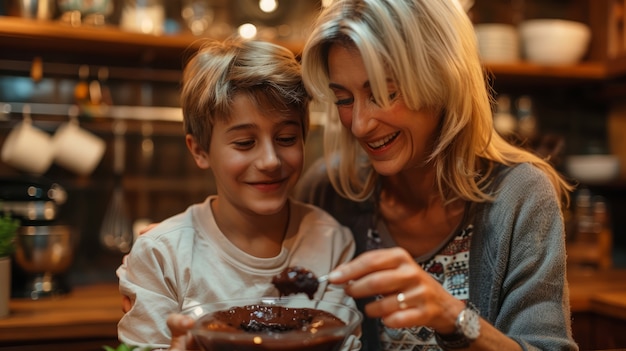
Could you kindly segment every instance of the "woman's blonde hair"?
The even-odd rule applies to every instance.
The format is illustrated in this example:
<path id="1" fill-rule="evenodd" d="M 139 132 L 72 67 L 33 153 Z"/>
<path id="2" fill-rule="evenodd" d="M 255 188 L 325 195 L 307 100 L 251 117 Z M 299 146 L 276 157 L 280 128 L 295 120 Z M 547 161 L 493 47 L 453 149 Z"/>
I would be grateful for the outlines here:
<path id="1" fill-rule="evenodd" d="M 184 132 L 193 136 L 197 143 L 207 151 L 210 144 L 213 126 L 218 118 L 225 120 L 231 118 L 232 101 L 236 94 L 247 94 L 260 109 L 281 115 L 296 115 L 301 117 L 304 138 L 307 134 L 309 125 L 308 105 L 310 100 L 302 82 L 301 67 L 293 52 L 283 47 L 268 42 L 245 40 L 234 36 L 224 41 L 209 40 L 203 43 L 186 65 L 183 75 L 181 98 Z"/>
<path id="2" fill-rule="evenodd" d="M 354 200 L 364 200 L 373 192 L 377 176 L 360 146 L 349 130 L 341 127 L 334 104 L 334 95 L 329 88 L 328 52 L 331 45 L 341 45 L 358 50 L 365 65 L 374 97 L 383 106 L 389 106 L 387 80 L 392 79 L 397 85 L 406 105 L 414 111 L 427 107 L 440 112 L 442 117 L 440 131 L 429 159 L 435 166 L 437 187 L 446 201 L 461 198 L 468 201 L 482 202 L 491 200 L 493 196 L 486 191 L 495 162 L 507 165 L 527 162 L 535 165 L 546 173 L 554 185 L 559 196 L 567 203 L 571 187 L 549 163 L 532 153 L 511 145 L 498 135 L 493 128 L 491 91 L 486 83 L 483 68 L 479 59 L 473 25 L 456 0 L 335 0 L 319 16 L 305 45 L 302 57 L 303 79 L 312 96 L 328 107 L 329 120 L 325 133 L 325 154 L 328 163 L 335 156 L 340 160 L 337 167 L 328 167 L 331 182 L 342 195 Z"/>

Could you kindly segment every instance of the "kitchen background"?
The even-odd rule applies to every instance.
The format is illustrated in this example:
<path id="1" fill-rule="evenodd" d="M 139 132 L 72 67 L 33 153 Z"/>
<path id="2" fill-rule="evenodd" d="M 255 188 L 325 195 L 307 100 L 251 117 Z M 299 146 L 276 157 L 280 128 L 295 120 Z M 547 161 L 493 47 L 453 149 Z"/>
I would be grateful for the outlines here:
<path id="1" fill-rule="evenodd" d="M 10 132 L 25 119 L 24 107 L 28 106 L 34 125 L 51 135 L 68 120 L 74 105 L 81 126 L 106 142 L 104 156 L 90 174 L 80 175 L 53 163 L 42 176 L 34 179 L 4 162 L 0 162 L 0 175 L 3 187 L 16 180 L 59 184 L 67 195 L 54 218 L 37 222 L 51 230 L 58 225 L 67 225 L 72 229 L 73 254 L 70 268 L 58 275 L 69 287 L 116 280 L 115 271 L 127 247 L 111 245 L 102 229 L 114 222 L 125 228 L 119 231 L 133 236 L 133 229 L 153 221 L 159 221 L 184 210 L 189 204 L 201 201 L 215 189 L 210 173 L 197 169 L 184 144 L 178 96 L 182 65 L 200 37 L 222 38 L 244 28 L 243 24 L 255 24 L 257 37 L 278 42 L 298 52 L 302 46 L 308 24 L 322 4 L 316 0 L 264 1 L 253 0 L 109 1 L 4 1 L 0 6 L 0 143 L 4 143 Z M 520 129 L 530 115 L 532 130 L 523 138 L 514 140 L 549 154 L 557 167 L 573 178 L 567 166 L 568 156 L 595 154 L 614 156 L 622 161 L 621 172 L 600 181 L 581 181 L 566 217 L 569 225 L 568 238 L 573 244 L 580 227 L 582 199 L 601 199 L 609 215 L 604 230 L 612 239 L 612 243 L 600 252 L 611 267 L 626 267 L 626 151 L 623 145 L 626 114 L 626 57 L 624 35 L 624 0 L 477 0 L 469 12 L 476 26 L 493 23 L 516 25 L 533 18 L 557 18 L 583 22 L 592 29 L 591 41 L 580 64 L 545 66 L 527 62 L 523 52 L 511 61 L 485 62 L 495 94 L 494 110 L 504 132 Z M 307 146 L 307 164 L 320 155 L 323 118 L 315 118 Z M 14 264 L 14 296 L 21 296 L 32 274 Z M 259 11 L 259 4 L 279 5 L 273 12 Z M 583 265 L 601 266 L 599 258 L 592 258 Z"/>

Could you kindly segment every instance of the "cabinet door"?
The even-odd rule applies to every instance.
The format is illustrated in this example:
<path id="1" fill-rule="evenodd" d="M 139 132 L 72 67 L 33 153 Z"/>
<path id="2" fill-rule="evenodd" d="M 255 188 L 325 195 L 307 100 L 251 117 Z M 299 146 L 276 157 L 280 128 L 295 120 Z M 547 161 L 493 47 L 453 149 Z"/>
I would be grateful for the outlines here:
<path id="1" fill-rule="evenodd" d="M 572 313 L 572 328 L 574 340 L 578 343 L 580 350 L 604 350 L 626 348 L 626 335 L 623 330 L 626 330 L 626 320 L 619 319 L 588 312 Z"/>

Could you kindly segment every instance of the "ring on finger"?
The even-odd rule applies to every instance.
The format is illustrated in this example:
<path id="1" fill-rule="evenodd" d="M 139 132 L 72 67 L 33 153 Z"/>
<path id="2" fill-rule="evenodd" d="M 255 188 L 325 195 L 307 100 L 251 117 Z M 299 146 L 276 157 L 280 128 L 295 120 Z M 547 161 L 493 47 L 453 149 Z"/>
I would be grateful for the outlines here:
<path id="1" fill-rule="evenodd" d="M 396 300 L 398 304 L 398 308 L 401 310 L 407 309 L 408 307 L 408 305 L 406 301 L 406 297 L 404 293 L 398 293 L 396 296 Z"/>

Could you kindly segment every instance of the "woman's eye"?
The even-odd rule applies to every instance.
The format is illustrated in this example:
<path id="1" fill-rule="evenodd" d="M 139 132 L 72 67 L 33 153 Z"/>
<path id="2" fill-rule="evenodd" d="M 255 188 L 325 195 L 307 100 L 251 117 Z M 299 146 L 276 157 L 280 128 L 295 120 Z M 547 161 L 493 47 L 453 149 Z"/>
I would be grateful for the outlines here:
<path id="1" fill-rule="evenodd" d="M 393 92 L 389 94 L 388 99 L 391 102 L 395 100 L 398 96 L 399 95 L 398 92 Z M 379 106 L 381 105 L 378 103 L 373 95 L 371 95 L 369 99 L 370 101 L 371 102 Z"/>
<path id="2" fill-rule="evenodd" d="M 339 100 L 335 101 L 335 105 L 340 106 L 344 106 L 352 104 L 354 100 L 353 98 L 347 98 L 343 99 L 337 99 Z"/>

